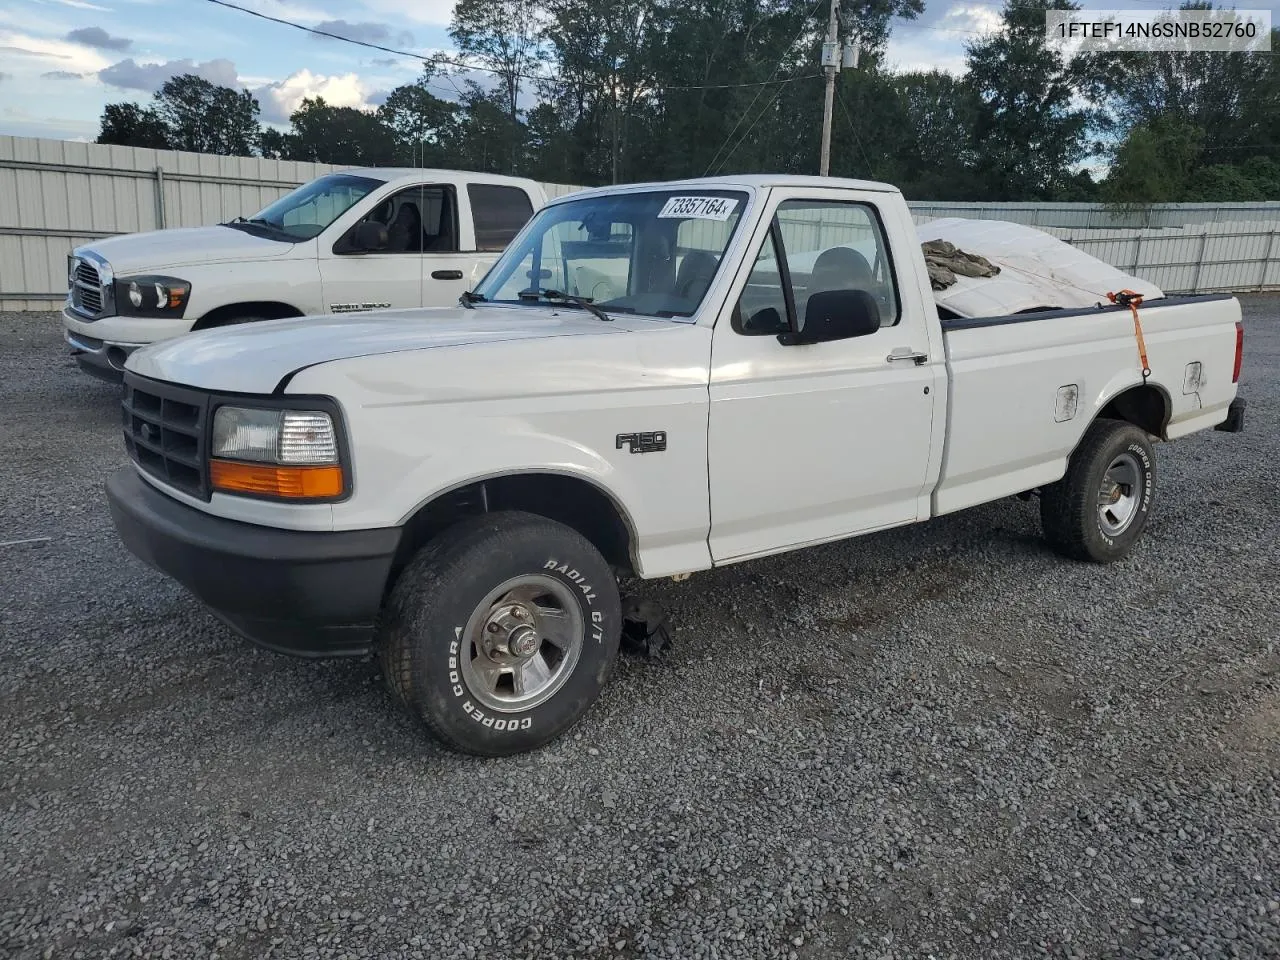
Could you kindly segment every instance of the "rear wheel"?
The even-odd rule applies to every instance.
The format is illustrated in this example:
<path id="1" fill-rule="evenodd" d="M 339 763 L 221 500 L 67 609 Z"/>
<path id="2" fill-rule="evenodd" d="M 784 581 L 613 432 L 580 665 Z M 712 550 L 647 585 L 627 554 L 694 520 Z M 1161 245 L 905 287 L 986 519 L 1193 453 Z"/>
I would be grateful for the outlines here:
<path id="1" fill-rule="evenodd" d="M 384 613 L 379 640 L 380 663 L 391 690 L 437 739 L 457 750 L 487 756 L 507 755 L 538 747 L 564 732 L 586 712 L 609 676 L 618 650 L 621 616 L 616 580 L 606 562 L 588 541 L 569 527 L 529 514 L 499 511 L 451 527 L 423 548 L 398 578 Z"/>
<path id="2" fill-rule="evenodd" d="M 1156 479 L 1154 456 L 1148 435 L 1140 428 L 1125 421 L 1099 420 L 1092 424 L 1070 459 L 1065 477 L 1044 489 L 1041 498 L 1041 519 L 1046 538 L 1059 553 L 1077 560 L 1104 563 L 1120 560 L 1133 549 L 1147 522 Z"/>

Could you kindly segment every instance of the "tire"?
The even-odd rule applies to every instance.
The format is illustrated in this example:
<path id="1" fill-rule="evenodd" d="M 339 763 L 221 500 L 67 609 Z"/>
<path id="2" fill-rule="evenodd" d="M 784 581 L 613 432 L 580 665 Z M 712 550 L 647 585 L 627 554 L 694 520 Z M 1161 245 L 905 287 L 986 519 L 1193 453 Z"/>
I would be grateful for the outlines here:
<path id="1" fill-rule="evenodd" d="M 1070 458 L 1064 478 L 1043 489 L 1040 502 L 1042 526 L 1047 540 L 1056 551 L 1074 560 L 1107 564 L 1122 559 L 1131 552 L 1146 525 L 1155 488 L 1156 470 L 1152 445 L 1145 431 L 1129 422 L 1114 420 L 1095 420 Z"/>
<path id="2" fill-rule="evenodd" d="M 379 624 L 378 652 L 383 674 L 394 696 L 441 742 L 454 750 L 484 756 L 504 756 L 538 748 L 565 732 L 587 712 L 612 672 L 619 645 L 621 614 L 617 585 L 610 567 L 591 543 L 571 528 L 529 513 L 493 512 L 447 529 L 418 552 L 394 585 Z"/>

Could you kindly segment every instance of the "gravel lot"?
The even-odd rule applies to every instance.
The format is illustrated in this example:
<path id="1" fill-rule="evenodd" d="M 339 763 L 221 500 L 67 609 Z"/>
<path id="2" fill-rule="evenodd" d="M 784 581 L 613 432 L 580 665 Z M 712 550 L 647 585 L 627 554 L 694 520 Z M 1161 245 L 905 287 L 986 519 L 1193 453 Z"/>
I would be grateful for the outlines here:
<path id="1" fill-rule="evenodd" d="M 1135 556 L 1107 570 L 1060 561 L 1041 544 L 1036 505 L 1008 500 L 915 528 L 649 586 L 678 624 L 675 649 L 660 662 L 625 656 L 614 681 L 577 733 L 533 755 L 487 762 L 441 752 L 394 710 L 371 662 L 301 662 L 250 649 L 176 586 L 128 556 L 111 530 L 100 484 L 123 461 L 115 389 L 81 375 L 64 355 L 54 315 L 0 315 L 0 604 L 5 668 L 0 676 L 0 955 L 8 957 L 643 957 L 940 958 L 1280 956 L 1280 431 L 1280 296 L 1246 299 L 1245 435 L 1203 434 L 1160 449 L 1157 509 Z"/>

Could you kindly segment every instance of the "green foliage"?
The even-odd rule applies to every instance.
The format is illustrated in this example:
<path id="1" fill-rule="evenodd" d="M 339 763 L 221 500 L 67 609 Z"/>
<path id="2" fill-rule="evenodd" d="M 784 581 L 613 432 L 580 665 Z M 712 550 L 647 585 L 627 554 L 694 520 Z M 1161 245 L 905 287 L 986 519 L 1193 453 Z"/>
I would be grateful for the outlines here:
<path id="1" fill-rule="evenodd" d="M 100 123 L 100 132 L 97 143 L 160 149 L 167 149 L 169 145 L 169 130 L 154 109 L 127 102 L 116 104 L 109 104 L 105 107 Z"/>
<path id="2" fill-rule="evenodd" d="M 1204 129 L 1187 121 L 1158 116 L 1132 129 L 1117 150 L 1115 160 L 1102 187 L 1102 196 L 1110 204 L 1124 208 L 1164 202 L 1174 202 L 1184 199 L 1193 174 L 1200 160 L 1205 134 Z"/>
<path id="3" fill-rule="evenodd" d="M 427 71 L 415 81 L 392 90 L 375 111 L 333 107 L 320 99 L 303 101 L 287 131 L 258 127 L 254 97 L 191 76 L 174 78 L 157 94 L 154 108 L 112 103 L 103 112 L 101 142 L 186 149 L 355 164 L 436 166 L 519 174 L 543 180 L 592 184 L 744 172 L 816 173 L 824 85 L 818 63 L 829 8 L 824 4 L 744 0 L 458 0 L 449 34 L 463 57 L 490 72 L 484 85 Z M 844 0 L 840 36 L 860 38 L 862 64 L 837 76 L 831 157 L 833 175 L 892 181 L 913 199 L 1106 201 L 1127 207 L 1167 200 L 1280 199 L 1280 57 L 1236 54 L 1121 54 L 1065 57 L 1044 42 L 1045 0 L 1005 0 L 1002 29 L 968 44 L 965 76 L 933 71 L 894 73 L 883 62 L 893 18 L 914 19 L 923 9 L 923 0 Z M 1050 9 L 1074 9 L 1070 0 L 1048 0 Z"/>
<path id="4" fill-rule="evenodd" d="M 1079 94 L 1089 81 L 1082 69 L 1045 42 L 1044 10 L 1073 10 L 1079 8 L 1068 0 L 1009 0 L 1002 12 L 1004 30 L 967 45 L 968 73 L 965 80 L 979 100 L 971 135 L 982 150 L 983 195 L 972 199 L 996 199 L 1011 196 L 1024 200 L 1047 199 L 1054 195 L 1075 165 L 1087 156 L 1086 134 L 1091 118 L 1089 110 L 1078 104 Z"/>
<path id="5" fill-rule="evenodd" d="M 317 97 L 305 99 L 290 117 L 292 129 L 284 138 L 286 159 L 325 162 L 343 165 L 378 166 L 392 165 L 396 162 L 397 146 L 394 132 L 373 113 L 349 107 L 334 107 Z"/>
<path id="6" fill-rule="evenodd" d="M 231 155 L 248 155 L 256 147 L 259 134 L 258 120 L 259 106 L 255 98 L 247 91 L 238 91 L 216 85 L 196 75 L 181 75 L 166 81 L 155 95 L 155 111 L 165 126 L 169 145 L 174 149 L 197 152 Z"/>

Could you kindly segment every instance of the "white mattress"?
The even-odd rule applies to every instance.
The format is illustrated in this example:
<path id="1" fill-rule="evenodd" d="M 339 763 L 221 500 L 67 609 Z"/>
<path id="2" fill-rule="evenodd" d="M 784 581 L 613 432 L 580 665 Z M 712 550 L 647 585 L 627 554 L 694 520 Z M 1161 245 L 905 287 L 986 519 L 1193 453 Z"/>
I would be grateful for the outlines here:
<path id="1" fill-rule="evenodd" d="M 968 253 L 981 255 L 1002 268 L 999 276 L 988 278 L 957 277 L 957 283 L 945 289 L 932 291 L 937 304 L 961 317 L 1000 316 L 1040 307 L 1053 308 L 1087 307 L 1107 302 L 1106 293 L 1127 288 L 1142 294 L 1145 299 L 1163 298 L 1164 292 L 1153 284 L 1128 274 L 1034 227 L 1004 221 L 943 218 L 916 226 L 919 242 L 943 239 Z"/>

